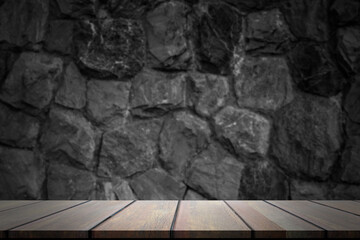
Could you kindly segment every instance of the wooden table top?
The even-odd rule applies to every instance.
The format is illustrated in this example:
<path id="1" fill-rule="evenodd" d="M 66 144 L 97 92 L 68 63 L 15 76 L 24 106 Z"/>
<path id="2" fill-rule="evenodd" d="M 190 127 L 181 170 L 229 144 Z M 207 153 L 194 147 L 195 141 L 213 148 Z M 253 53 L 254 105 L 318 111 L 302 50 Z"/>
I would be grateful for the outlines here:
<path id="1" fill-rule="evenodd" d="M 57 237 L 80 238 L 145 238 L 149 237 L 168 238 L 219 238 L 223 237 L 238 238 L 259 238 L 264 237 L 291 238 L 295 237 L 312 238 L 360 237 L 360 201 L 354 201 L 139 201 L 87 201 L 0 201 L 0 238 L 45 238 Z"/>

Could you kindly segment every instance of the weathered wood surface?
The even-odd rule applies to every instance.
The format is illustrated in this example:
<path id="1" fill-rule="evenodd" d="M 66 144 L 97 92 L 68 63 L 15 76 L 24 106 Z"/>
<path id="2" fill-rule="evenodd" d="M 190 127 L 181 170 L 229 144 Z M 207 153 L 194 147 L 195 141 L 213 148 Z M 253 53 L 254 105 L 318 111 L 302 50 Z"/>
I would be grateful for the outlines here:
<path id="1" fill-rule="evenodd" d="M 9 237 L 18 237 L 23 238 L 28 237 L 37 238 L 41 237 L 43 238 L 47 237 L 70 238 L 89 238 L 89 231 L 97 225 L 122 209 L 133 201 L 91 201 L 61 212 L 41 219 L 14 229 L 9 232 Z"/>
<path id="2" fill-rule="evenodd" d="M 360 215 L 360 202 L 351 201 L 347 200 L 340 201 L 334 200 L 322 200 L 320 201 L 312 201 L 323 205 L 325 205 L 334 208 L 351 213 L 356 215 Z"/>
<path id="3" fill-rule="evenodd" d="M 175 213 L 177 207 L 178 201 L 137 201 L 121 212 L 112 217 L 112 218 L 101 224 L 92 231 L 92 237 L 97 238 L 145 238 L 149 237 L 154 238 L 169 238 L 172 223 L 174 219 Z"/>
<path id="4" fill-rule="evenodd" d="M 27 200 L 21 201 L 18 200 L 14 201 L 10 200 L 6 201 L 2 200 L 1 202 L 0 200 L 0 212 L 2 211 L 11 209 L 28 205 L 36 203 L 41 201 L 25 201 Z"/>

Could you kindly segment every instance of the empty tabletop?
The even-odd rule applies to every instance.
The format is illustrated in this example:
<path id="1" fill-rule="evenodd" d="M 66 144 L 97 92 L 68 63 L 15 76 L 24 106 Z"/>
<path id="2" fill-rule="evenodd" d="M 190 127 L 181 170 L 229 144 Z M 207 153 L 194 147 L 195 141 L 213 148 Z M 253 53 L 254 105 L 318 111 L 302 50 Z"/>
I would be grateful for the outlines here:
<path id="1" fill-rule="evenodd" d="M 0 211 L 8 210 L 11 209 L 28 205 L 36 203 L 41 201 L 28 201 L 30 200 L 20 201 L 21 200 L 11 201 L 12 200 L 6 201 L 2 200 L 1 202 L 0 200 Z"/>
<path id="2" fill-rule="evenodd" d="M 122 209 L 133 201 L 90 201 L 72 208 L 47 217 L 41 219 L 14 229 L 9 232 L 9 237 L 61 237 L 68 237 L 85 238 L 89 237 L 89 231 L 97 225 Z"/>
<path id="3" fill-rule="evenodd" d="M 320 201 L 313 201 L 313 202 L 331 207 L 348 212 L 356 215 L 360 215 L 360 202 L 352 201 L 348 201 L 342 200 L 344 201 L 332 200 L 322 200 Z"/>

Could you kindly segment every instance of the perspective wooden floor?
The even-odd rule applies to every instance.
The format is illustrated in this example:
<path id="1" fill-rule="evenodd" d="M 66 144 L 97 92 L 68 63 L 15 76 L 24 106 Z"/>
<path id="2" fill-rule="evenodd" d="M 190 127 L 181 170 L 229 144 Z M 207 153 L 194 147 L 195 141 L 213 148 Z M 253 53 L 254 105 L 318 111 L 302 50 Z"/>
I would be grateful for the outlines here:
<path id="1" fill-rule="evenodd" d="M 298 237 L 315 238 L 360 237 L 360 201 L 0 201 L 0 237 L 21 238 L 58 237 L 98 238 L 149 237 L 172 238 L 205 237 L 233 237 L 242 238 L 275 237 L 285 238 Z"/>

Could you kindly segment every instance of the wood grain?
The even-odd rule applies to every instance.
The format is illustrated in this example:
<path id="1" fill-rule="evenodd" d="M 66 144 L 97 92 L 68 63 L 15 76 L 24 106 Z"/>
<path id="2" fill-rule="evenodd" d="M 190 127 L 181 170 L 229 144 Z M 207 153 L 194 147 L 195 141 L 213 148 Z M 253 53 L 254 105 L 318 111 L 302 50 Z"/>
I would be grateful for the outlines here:
<path id="1" fill-rule="evenodd" d="M 325 234 L 323 230 L 296 217 L 269 204 L 263 201 L 226 201 L 229 205 L 237 214 L 241 216 L 244 221 L 254 230 L 254 237 L 259 238 L 323 238 Z"/>
<path id="2" fill-rule="evenodd" d="M 0 212 L 0 232 L 3 232 L 21 225 L 38 219 L 49 215 L 54 213 L 85 202 L 86 201 L 44 201 L 39 203 L 29 205 Z"/>
<path id="3" fill-rule="evenodd" d="M 15 237 L 26 238 L 30 237 L 35 238 L 55 237 L 60 238 L 89 238 L 89 230 L 91 229 L 132 202 L 133 201 L 91 201 L 83 204 L 36 221 L 14 229 L 9 232 L 9 237 Z"/>
<path id="4" fill-rule="evenodd" d="M 28 205 L 36 203 L 41 201 L 28 201 L 30 200 L 24 201 L 17 201 L 19 200 L 14 201 L 8 200 L 10 201 L 2 201 L 4 200 L 0 201 L 0 212 L 2 211 L 11 209 Z"/>
<path id="5" fill-rule="evenodd" d="M 178 201 L 136 201 L 136 202 L 92 230 L 92 237 L 97 238 L 170 238 L 170 233 L 171 225 L 173 221 Z"/>
<path id="6" fill-rule="evenodd" d="M 327 233 L 327 237 L 331 238 L 338 237 L 350 238 L 351 237 L 360 238 L 360 217 L 352 214 L 321 205 L 307 201 L 267 201 L 272 204 L 273 204 L 306 220 L 324 229 L 326 229 Z"/>
<path id="7" fill-rule="evenodd" d="M 177 217 L 174 226 L 173 233 L 175 238 L 186 238 L 190 237 L 197 238 L 199 237 L 204 238 L 218 238 L 222 237 L 235 238 L 251 238 L 251 231 L 241 219 L 222 201 L 181 201 L 179 207 Z"/>
<path id="8" fill-rule="evenodd" d="M 343 201 L 335 200 L 322 200 L 320 201 L 312 201 L 321 204 L 338 209 L 352 213 L 358 215 L 360 215 L 360 202 L 341 200 Z"/>

